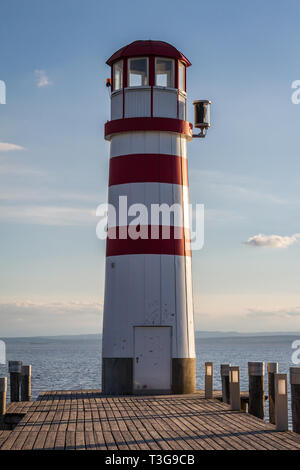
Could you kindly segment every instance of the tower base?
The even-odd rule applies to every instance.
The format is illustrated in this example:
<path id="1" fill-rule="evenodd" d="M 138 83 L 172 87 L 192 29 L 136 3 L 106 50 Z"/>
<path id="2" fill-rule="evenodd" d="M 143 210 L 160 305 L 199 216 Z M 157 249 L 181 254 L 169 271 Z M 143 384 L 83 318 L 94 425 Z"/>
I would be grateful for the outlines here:
<path id="1" fill-rule="evenodd" d="M 133 386 L 133 358 L 103 358 L 102 363 L 102 392 L 107 395 L 130 395 L 135 394 Z M 172 388 L 171 393 L 178 394 L 188 394 L 196 392 L 196 358 L 172 358 Z M 151 393 L 151 390 L 146 390 L 145 394 Z M 136 393 L 141 394 L 141 390 Z"/>
<path id="2" fill-rule="evenodd" d="M 102 358 L 102 393 L 109 395 L 128 395 L 132 394 L 133 388 L 133 358 Z"/>
<path id="3" fill-rule="evenodd" d="M 196 358 L 172 358 L 172 392 L 176 394 L 185 394 L 194 393 L 196 390 Z"/>

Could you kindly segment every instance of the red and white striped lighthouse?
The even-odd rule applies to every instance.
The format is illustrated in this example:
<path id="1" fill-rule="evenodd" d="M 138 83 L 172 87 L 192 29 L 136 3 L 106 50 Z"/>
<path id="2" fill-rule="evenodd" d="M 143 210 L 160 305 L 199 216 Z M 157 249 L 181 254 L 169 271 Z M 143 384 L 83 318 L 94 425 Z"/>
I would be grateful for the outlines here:
<path id="1" fill-rule="evenodd" d="M 173 46 L 165 42 L 148 40 L 134 42 L 120 49 L 109 58 L 107 63 L 111 68 L 111 120 L 105 124 L 105 138 L 110 141 L 109 201 L 118 211 L 121 197 L 127 197 L 128 208 L 134 204 L 143 204 L 150 214 L 152 204 L 167 205 L 179 204 L 182 209 L 182 216 L 179 221 L 171 217 L 169 227 L 151 222 L 134 227 L 149 236 L 130 237 L 128 226 L 118 217 L 116 223 L 117 229 L 109 228 L 106 251 L 106 271 L 103 334 L 102 389 L 105 394 L 123 394 L 161 392 L 190 393 L 195 391 L 195 353 L 189 216 L 188 206 L 189 198 L 187 167 L 187 143 L 192 137 L 192 125 L 186 121 L 186 68 L 191 65 L 188 59 Z M 165 237 L 163 232 L 167 227 L 171 236 Z M 151 237 L 152 231 L 157 235 Z"/>

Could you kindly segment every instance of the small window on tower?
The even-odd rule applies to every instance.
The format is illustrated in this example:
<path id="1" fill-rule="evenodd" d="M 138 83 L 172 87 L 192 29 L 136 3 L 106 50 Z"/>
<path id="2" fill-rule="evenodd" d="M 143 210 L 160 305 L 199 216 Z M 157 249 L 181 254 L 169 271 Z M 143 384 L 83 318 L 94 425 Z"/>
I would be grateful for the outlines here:
<path id="1" fill-rule="evenodd" d="M 155 82 L 156 86 L 168 87 L 173 88 L 174 86 L 174 60 L 172 59 L 160 58 L 156 58 L 155 63 Z"/>
<path id="2" fill-rule="evenodd" d="M 179 62 L 178 75 L 178 88 L 181 90 L 185 91 L 186 87 L 185 86 L 185 65 L 181 62 Z"/>
<path id="3" fill-rule="evenodd" d="M 132 59 L 128 59 L 128 85 L 129 87 L 140 86 L 147 86 L 148 84 L 148 59 L 146 58 L 136 58 Z"/>
<path id="4" fill-rule="evenodd" d="M 113 90 L 115 91 L 121 89 L 123 86 L 123 61 L 119 61 L 113 64 Z"/>

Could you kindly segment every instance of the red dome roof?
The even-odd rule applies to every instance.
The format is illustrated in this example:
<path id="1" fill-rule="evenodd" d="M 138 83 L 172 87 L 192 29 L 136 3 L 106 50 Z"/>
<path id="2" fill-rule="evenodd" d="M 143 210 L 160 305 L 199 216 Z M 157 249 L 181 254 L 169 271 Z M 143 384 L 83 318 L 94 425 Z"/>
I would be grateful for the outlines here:
<path id="1" fill-rule="evenodd" d="M 159 56 L 177 59 L 181 60 L 187 67 L 191 65 L 190 61 L 179 51 L 175 47 L 168 43 L 161 41 L 143 40 L 139 40 L 131 43 L 123 47 L 113 54 L 106 62 L 108 65 L 112 65 L 116 61 L 120 59 L 125 57 L 148 56 Z"/>

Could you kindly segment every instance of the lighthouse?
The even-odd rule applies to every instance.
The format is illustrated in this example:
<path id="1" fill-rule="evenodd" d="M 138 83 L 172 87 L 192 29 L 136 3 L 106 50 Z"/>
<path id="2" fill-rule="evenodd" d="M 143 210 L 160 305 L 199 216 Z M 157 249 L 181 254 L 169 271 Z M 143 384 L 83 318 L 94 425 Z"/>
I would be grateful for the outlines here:
<path id="1" fill-rule="evenodd" d="M 108 202 L 115 207 L 117 215 L 115 222 L 109 225 L 107 235 L 102 357 L 102 392 L 107 394 L 191 393 L 195 391 L 195 351 L 192 282 L 187 157 L 187 144 L 193 137 L 192 125 L 186 120 L 186 70 L 192 64 L 181 52 L 167 42 L 146 40 L 133 42 L 114 53 L 106 62 L 111 68 L 111 118 L 105 125 L 105 139 L 110 142 L 110 156 Z M 164 209 L 175 205 L 182 209 L 180 216 L 171 215 L 167 223 L 161 213 L 155 221 L 150 217 L 144 222 L 135 222 L 136 208 L 144 207 L 150 215 L 153 206 Z M 206 111 L 205 102 L 196 101 L 196 106 Z M 198 119 L 207 119 L 207 112 L 197 113 Z M 127 218 L 123 214 L 125 205 L 128 211 Z"/>

